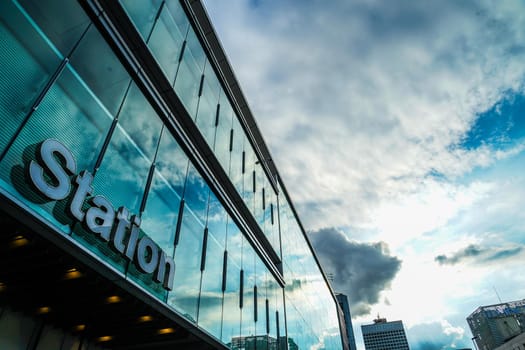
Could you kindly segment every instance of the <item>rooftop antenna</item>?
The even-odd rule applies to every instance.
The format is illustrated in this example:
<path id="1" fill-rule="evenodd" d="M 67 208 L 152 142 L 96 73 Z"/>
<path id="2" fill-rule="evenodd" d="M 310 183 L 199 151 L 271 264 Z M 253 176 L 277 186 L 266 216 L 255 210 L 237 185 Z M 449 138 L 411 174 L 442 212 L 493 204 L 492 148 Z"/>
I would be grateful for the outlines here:
<path id="1" fill-rule="evenodd" d="M 502 303 L 502 301 L 495 286 L 493 284 L 493 288 L 495 292 L 500 303 Z"/>

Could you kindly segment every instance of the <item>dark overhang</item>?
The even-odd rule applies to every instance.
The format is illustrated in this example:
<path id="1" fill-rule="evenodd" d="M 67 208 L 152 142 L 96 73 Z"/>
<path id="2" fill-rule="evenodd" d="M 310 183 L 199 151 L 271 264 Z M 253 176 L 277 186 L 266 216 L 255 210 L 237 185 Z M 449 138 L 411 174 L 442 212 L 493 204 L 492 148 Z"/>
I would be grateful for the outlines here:
<path id="1" fill-rule="evenodd" d="M 0 308 L 7 307 L 41 321 L 41 325 L 51 325 L 105 348 L 163 350 L 174 349 L 228 349 L 223 345 L 190 321 L 179 315 L 161 301 L 150 296 L 145 290 L 125 279 L 123 275 L 112 269 L 63 234 L 56 232 L 33 216 L 25 213 L 8 199 L 0 195 L 0 226 L 2 230 L 0 237 Z"/>

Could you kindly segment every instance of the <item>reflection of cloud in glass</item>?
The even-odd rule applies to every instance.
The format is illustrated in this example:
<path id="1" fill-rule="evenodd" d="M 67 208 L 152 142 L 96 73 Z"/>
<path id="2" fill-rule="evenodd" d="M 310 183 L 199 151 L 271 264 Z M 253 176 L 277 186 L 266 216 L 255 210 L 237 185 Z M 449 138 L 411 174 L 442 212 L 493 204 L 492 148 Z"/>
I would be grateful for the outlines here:
<path id="1" fill-rule="evenodd" d="M 116 114 L 124 96 L 124 93 L 130 82 L 131 78 L 118 59 L 98 31 L 94 25 L 89 30 L 73 53 L 70 58 L 70 64 L 85 82 L 97 97 L 108 110 L 111 115 L 116 115 Z"/>
<path id="2" fill-rule="evenodd" d="M 69 53 L 71 49 L 81 36 L 84 31 L 87 27 L 90 21 L 85 12 L 77 2 L 67 2 L 56 0 L 43 2 L 32 0 L 21 0 L 20 2 L 25 9 L 42 30 L 49 38 L 61 53 L 64 57 Z M 59 17 L 55 14 L 61 14 Z"/>
<path id="3" fill-rule="evenodd" d="M 162 122 L 152 107 L 142 94 L 136 85 L 133 84 L 127 96 L 121 111 L 119 119 L 119 124 L 126 132 L 136 145 L 139 150 L 149 159 L 153 159 L 154 153 L 159 139 Z"/>

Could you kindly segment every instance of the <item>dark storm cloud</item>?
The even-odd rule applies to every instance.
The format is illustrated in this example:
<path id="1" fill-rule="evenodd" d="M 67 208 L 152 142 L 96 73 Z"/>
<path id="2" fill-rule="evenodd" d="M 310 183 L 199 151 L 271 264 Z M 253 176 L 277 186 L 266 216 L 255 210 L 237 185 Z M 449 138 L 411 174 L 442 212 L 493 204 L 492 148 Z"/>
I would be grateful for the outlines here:
<path id="1" fill-rule="evenodd" d="M 352 314 L 356 316 L 368 314 L 371 309 L 371 305 L 378 302 L 381 291 L 387 289 L 401 266 L 401 260 L 389 254 L 387 245 L 383 242 L 373 243 L 360 243 L 348 240 L 344 234 L 334 228 L 325 228 L 309 233 L 312 243 L 324 269 L 328 273 L 334 274 L 333 286 L 336 292 L 340 292 L 348 295 L 352 309 Z"/>
<path id="2" fill-rule="evenodd" d="M 465 248 L 449 256 L 443 255 L 439 255 L 435 257 L 435 261 L 442 265 L 444 264 L 448 264 L 452 265 L 457 263 L 466 258 L 480 255 L 483 251 L 477 246 L 474 245 L 470 245 Z"/>
<path id="3" fill-rule="evenodd" d="M 434 260 L 441 265 L 453 265 L 466 260 L 473 260 L 476 262 L 486 262 L 504 259 L 515 255 L 519 253 L 523 250 L 522 246 L 511 248 L 487 247 L 481 247 L 477 245 L 470 245 L 448 256 L 443 254 L 435 257 Z"/>

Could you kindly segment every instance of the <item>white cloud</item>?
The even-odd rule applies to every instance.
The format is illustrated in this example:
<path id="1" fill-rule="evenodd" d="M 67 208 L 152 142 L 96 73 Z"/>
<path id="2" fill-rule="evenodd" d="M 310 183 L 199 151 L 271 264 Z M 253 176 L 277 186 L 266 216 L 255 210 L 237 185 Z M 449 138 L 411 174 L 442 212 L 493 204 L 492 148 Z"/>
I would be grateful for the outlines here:
<path id="1" fill-rule="evenodd" d="M 471 125 L 477 113 L 491 106 L 509 89 L 519 89 L 525 70 L 521 63 L 524 55 L 519 48 L 524 19 L 518 16 L 520 3 L 507 3 L 495 9 L 493 4 L 426 2 L 425 6 L 403 1 L 392 3 L 356 1 L 326 2 L 306 1 L 300 5 L 286 1 L 252 2 L 232 1 L 226 14 L 218 2 L 208 1 L 210 12 L 261 128 L 273 152 L 277 164 L 308 229 L 366 223 L 384 198 L 398 198 L 430 171 L 436 170 L 447 175 L 460 176 L 476 166 L 485 166 L 502 155 L 485 148 L 472 152 L 451 148 Z"/>
<path id="2" fill-rule="evenodd" d="M 464 335 L 465 331 L 462 327 L 455 327 L 450 324 L 447 320 L 441 320 L 441 326 L 445 335 L 454 335 L 456 339 L 462 339 Z"/>

